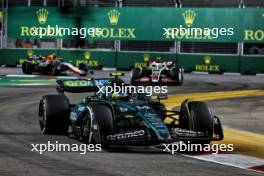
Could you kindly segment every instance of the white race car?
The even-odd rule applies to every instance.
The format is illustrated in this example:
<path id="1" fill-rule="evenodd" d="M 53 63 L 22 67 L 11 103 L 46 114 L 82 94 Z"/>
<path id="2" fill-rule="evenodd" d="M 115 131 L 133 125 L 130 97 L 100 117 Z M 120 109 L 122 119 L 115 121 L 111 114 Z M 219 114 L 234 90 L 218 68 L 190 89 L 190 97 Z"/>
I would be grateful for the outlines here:
<path id="1" fill-rule="evenodd" d="M 182 85 L 184 80 L 183 73 L 184 72 L 183 68 L 180 68 L 177 66 L 171 61 L 165 61 L 161 62 L 155 61 L 150 61 L 147 67 L 137 67 L 132 69 L 131 74 L 131 84 L 134 85 L 156 84 L 161 85 Z"/>

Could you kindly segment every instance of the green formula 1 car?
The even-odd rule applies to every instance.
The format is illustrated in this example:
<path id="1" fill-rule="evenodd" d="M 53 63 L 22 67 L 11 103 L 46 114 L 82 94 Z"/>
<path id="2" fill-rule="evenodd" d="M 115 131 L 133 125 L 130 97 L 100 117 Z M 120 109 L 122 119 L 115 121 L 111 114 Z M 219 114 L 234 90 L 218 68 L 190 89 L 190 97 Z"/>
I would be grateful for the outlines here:
<path id="1" fill-rule="evenodd" d="M 44 134 L 67 134 L 70 126 L 73 135 L 87 143 L 99 143 L 105 146 L 118 145 L 126 144 L 127 145 L 154 145 L 164 143 L 170 143 L 176 141 L 187 141 L 204 144 L 216 140 L 223 140 L 223 133 L 220 121 L 218 117 L 212 114 L 209 108 L 204 102 L 190 101 L 187 100 L 183 102 L 179 111 L 167 111 L 164 105 L 159 101 L 167 96 L 148 97 L 143 94 L 134 94 L 114 96 L 102 93 L 98 93 L 98 86 L 110 86 L 114 84 L 123 84 L 122 80 L 118 78 L 107 78 L 105 79 L 93 79 L 87 80 L 83 79 L 77 80 L 64 80 L 58 81 L 58 88 L 57 86 L 58 95 L 47 95 L 42 97 L 39 106 L 39 119 L 41 132 Z M 95 92 L 95 94 L 87 96 L 77 104 L 71 104 L 63 92 L 79 93 L 88 92 Z M 176 120 L 168 124 L 164 122 L 164 118 L 170 118 Z"/>

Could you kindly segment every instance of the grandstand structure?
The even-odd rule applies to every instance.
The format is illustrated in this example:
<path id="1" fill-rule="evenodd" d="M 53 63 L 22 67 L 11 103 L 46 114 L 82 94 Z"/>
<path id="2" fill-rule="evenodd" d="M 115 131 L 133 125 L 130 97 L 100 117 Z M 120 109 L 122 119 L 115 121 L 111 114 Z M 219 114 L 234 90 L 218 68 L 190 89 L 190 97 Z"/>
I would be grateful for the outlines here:
<path id="1" fill-rule="evenodd" d="M 12 6 L 55 6 L 60 8 L 67 7 L 78 7 L 76 6 L 87 7 L 163 7 L 182 8 L 186 7 L 223 8 L 264 8 L 264 0 L 1 0 L 1 7 L 5 18 L 2 19 L 1 28 L 1 49 L 22 49 L 26 48 L 43 49 L 53 49 L 55 48 L 63 50 L 79 50 L 106 51 L 110 51 L 122 53 L 150 53 L 173 54 L 177 54 L 180 58 L 187 54 L 190 57 L 195 57 L 195 55 L 204 55 L 228 56 L 240 57 L 241 56 L 253 56 L 258 59 L 264 56 L 264 43 L 250 43 L 236 42 L 226 43 L 208 42 L 158 41 L 151 41 L 121 40 L 123 41 L 115 40 L 80 40 L 58 39 L 19 39 L 7 37 L 7 24 L 8 8 Z M 247 70 L 244 70 L 244 73 L 251 73 Z"/>

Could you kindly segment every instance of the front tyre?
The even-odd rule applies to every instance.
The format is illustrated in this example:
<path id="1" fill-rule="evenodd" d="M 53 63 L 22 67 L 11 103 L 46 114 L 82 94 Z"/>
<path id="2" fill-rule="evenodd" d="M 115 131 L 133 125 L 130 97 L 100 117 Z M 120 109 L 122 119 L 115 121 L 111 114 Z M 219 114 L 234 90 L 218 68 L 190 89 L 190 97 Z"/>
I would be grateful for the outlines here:
<path id="1" fill-rule="evenodd" d="M 86 113 L 82 120 L 81 129 L 81 133 L 82 141 L 87 144 L 93 143 L 92 142 L 92 134 L 91 130 L 92 124 L 90 115 L 87 113 Z"/>
<path id="2" fill-rule="evenodd" d="M 39 121 L 40 129 L 43 134 L 65 134 L 67 133 L 69 124 L 70 106 L 68 99 L 63 95 L 45 95 L 41 100 L 39 106 Z"/>
<path id="3" fill-rule="evenodd" d="M 213 137 L 214 123 L 214 118 L 211 112 L 206 103 L 202 102 L 195 101 L 189 103 L 189 109 L 191 117 L 193 120 L 194 130 L 197 131 L 204 133 L 206 137 L 211 138 Z M 210 140 L 198 140 L 196 141 L 192 141 L 192 143 L 208 144 L 212 141 Z"/>
<path id="4" fill-rule="evenodd" d="M 105 141 L 105 137 L 109 135 L 114 133 L 115 129 L 115 123 L 114 114 L 112 109 L 109 105 L 102 103 L 91 103 L 90 106 L 92 110 L 94 116 L 95 122 L 98 126 L 97 128 L 97 132 L 94 133 L 92 137 L 92 140 L 96 143 L 100 143 L 102 147 L 102 148 L 106 149 L 110 147 L 109 146 Z"/>
<path id="5" fill-rule="evenodd" d="M 183 73 L 183 69 L 180 69 L 176 67 L 172 67 L 174 68 L 171 68 L 171 75 L 172 79 L 176 81 L 175 85 L 182 85 L 184 80 Z"/>

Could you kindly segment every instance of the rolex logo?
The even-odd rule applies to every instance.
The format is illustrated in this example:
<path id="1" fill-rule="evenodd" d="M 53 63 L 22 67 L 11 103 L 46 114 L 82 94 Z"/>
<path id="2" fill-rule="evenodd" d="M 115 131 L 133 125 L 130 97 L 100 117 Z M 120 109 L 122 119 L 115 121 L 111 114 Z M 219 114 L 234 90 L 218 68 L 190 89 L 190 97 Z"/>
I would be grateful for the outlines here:
<path id="1" fill-rule="evenodd" d="M 84 52 L 84 57 L 87 61 L 88 60 L 91 58 L 91 53 L 89 52 Z"/>
<path id="2" fill-rule="evenodd" d="M 107 13 L 111 26 L 112 25 L 116 25 L 118 22 L 120 14 L 121 13 L 117 11 L 119 10 L 113 10 L 115 9 L 111 10 Z"/>
<path id="3" fill-rule="evenodd" d="M 150 57 L 150 55 L 148 54 L 144 54 L 143 56 L 144 62 L 148 62 Z"/>
<path id="4" fill-rule="evenodd" d="M 27 53 L 29 57 L 33 56 L 34 53 L 33 50 L 28 50 Z"/>
<path id="5" fill-rule="evenodd" d="M 187 10 L 183 13 L 182 13 L 185 23 L 187 26 L 191 26 L 193 23 L 195 19 L 196 15 L 197 14 L 193 11 L 191 10 Z"/>
<path id="6" fill-rule="evenodd" d="M 36 13 L 38 18 L 38 20 L 40 24 L 44 24 L 47 20 L 48 14 L 49 14 L 48 10 L 47 10 L 43 8 L 39 9 Z"/>
<path id="7" fill-rule="evenodd" d="M 210 56 L 206 56 L 205 55 L 204 60 L 205 65 L 210 65 L 211 61 L 211 57 Z"/>

